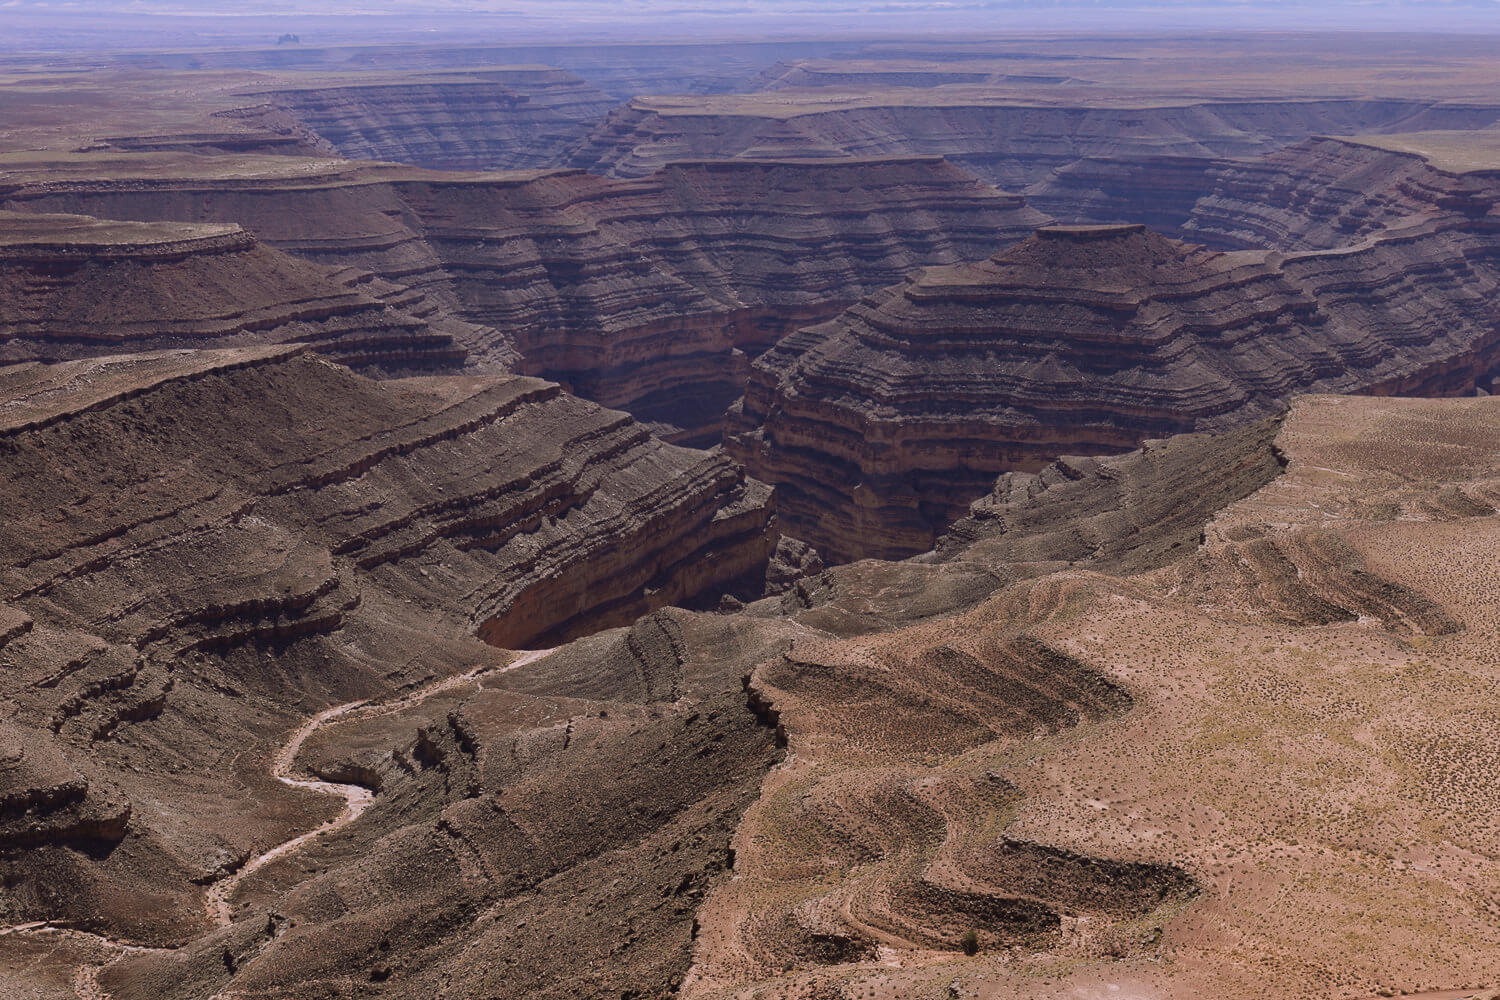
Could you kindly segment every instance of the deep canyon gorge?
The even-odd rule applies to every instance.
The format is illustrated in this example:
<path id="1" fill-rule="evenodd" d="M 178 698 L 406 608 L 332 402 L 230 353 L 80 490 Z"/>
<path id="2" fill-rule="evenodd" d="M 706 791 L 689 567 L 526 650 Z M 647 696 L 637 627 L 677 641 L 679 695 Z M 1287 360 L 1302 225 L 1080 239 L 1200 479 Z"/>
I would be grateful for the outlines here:
<path id="1" fill-rule="evenodd" d="M 1490 997 L 1500 985 L 1500 765 L 1495 740 L 1500 466 L 1500 97 L 1488 35 L 1143 34 L 526 43 L 485 38 L 0 52 L 0 996 L 28 1000 L 683 997 L 692 1000 Z"/>

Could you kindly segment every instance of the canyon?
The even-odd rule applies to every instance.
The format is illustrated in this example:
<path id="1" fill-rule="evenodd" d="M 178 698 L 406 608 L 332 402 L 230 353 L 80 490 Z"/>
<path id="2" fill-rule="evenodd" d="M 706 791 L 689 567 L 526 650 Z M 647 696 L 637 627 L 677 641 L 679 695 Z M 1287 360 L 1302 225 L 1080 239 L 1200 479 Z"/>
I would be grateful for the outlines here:
<path id="1" fill-rule="evenodd" d="M 858 295 L 898 280 L 914 265 L 974 259 L 998 239 L 1017 239 L 1048 218 L 936 158 L 904 158 L 849 164 L 790 161 L 678 164 L 642 181 L 611 181 L 577 170 L 457 174 L 339 160 L 275 156 L 209 160 L 172 153 L 110 154 L 78 158 L 63 176 L 34 161 L 0 180 L 0 206 L 19 211 L 207 223 L 233 220 L 270 247 L 367 281 L 398 286 L 417 311 L 449 320 L 454 346 L 469 366 L 491 371 L 518 370 L 560 381 L 592 400 L 629 410 L 675 439 L 706 443 L 717 436 L 723 410 L 741 393 L 749 358 L 798 325 L 831 316 Z"/>
<path id="2" fill-rule="evenodd" d="M 1082 997 L 1495 1000 L 1500 956 L 1493 541 L 1499 505 L 1500 98 L 1488 36 L 1232 35 L 804 38 L 527 43 L 499 37 L 0 53 L 0 832 L 0 995 L 35 1000 L 604 997 L 700 1000 L 1077 1000 Z"/>
<path id="3" fill-rule="evenodd" d="M 903 284 L 868 297 L 831 322 L 790 335 L 757 361 L 728 438 L 728 449 L 757 476 L 776 485 L 787 529 L 841 561 L 868 554 L 892 558 L 920 553 L 1004 470 L 1034 471 L 1061 452 L 1104 455 L 1152 438 L 1193 430 L 1219 430 L 1275 411 L 1296 391 L 1458 395 L 1488 388 L 1500 358 L 1500 319 L 1491 306 L 1497 273 L 1494 223 L 1464 221 L 1451 227 L 1438 220 L 1411 224 L 1339 251 L 1220 253 L 1166 239 L 1139 226 L 1049 227 L 983 263 L 921 270 Z"/>

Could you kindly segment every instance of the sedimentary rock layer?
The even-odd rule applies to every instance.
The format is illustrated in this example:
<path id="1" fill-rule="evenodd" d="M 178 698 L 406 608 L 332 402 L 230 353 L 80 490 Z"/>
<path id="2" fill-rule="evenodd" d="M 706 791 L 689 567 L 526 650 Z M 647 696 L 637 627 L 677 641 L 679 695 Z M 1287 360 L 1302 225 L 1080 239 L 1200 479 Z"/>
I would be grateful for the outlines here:
<path id="1" fill-rule="evenodd" d="M 978 259 L 1046 220 L 1017 197 L 997 191 L 938 159 L 917 157 L 871 161 L 683 163 L 636 181 L 607 180 L 578 171 L 452 176 L 334 161 L 263 160 L 238 177 L 197 177 L 158 158 L 114 161 L 116 169 L 159 167 L 160 178 L 111 180 L 52 178 L 14 184 L 0 195 L 6 205 L 33 210 L 91 211 L 129 218 L 239 221 L 269 244 L 331 266 L 362 269 L 414 290 L 439 309 L 479 327 L 456 331 L 473 363 L 510 366 L 519 348 L 527 372 L 560 380 L 589 398 L 629 410 L 667 434 L 702 442 L 716 439 L 723 409 L 741 393 L 748 359 L 796 327 L 829 318 L 859 295 L 899 279 L 916 265 Z"/>
<path id="2" fill-rule="evenodd" d="M 962 88 L 899 89 L 878 93 L 817 90 L 803 93 L 689 98 L 637 97 L 613 113 L 570 153 L 570 164 L 617 176 L 644 176 L 670 161 L 685 159 L 783 156 L 835 157 L 937 153 L 1005 189 L 1021 191 L 1048 178 L 1053 171 L 1088 156 L 1251 157 L 1312 135 L 1445 128 L 1483 128 L 1500 120 L 1500 106 L 1389 99 L 1282 100 L 1182 102 L 1158 99 L 1126 107 L 1084 99 L 1075 103 L 1039 104 L 1010 94 Z"/>
<path id="3" fill-rule="evenodd" d="M 1138 982 L 1165 995 L 1264 996 L 1263 969 L 1294 947 L 1339 972 L 1287 983 L 1282 996 L 1316 998 L 1328 981 L 1356 993 L 1488 974 L 1489 913 L 1465 902 L 1493 883 L 1490 762 L 1492 545 L 1499 464 L 1494 402 L 1318 398 L 1300 400 L 1287 422 L 1214 438 L 1173 439 L 1116 459 L 1062 463 L 1034 480 L 1011 476 L 957 548 L 919 563 L 864 561 L 821 573 L 811 602 L 765 599 L 733 615 L 662 609 L 632 624 L 519 658 L 459 639 L 441 602 L 354 569 L 361 599 L 333 632 L 180 654 L 157 713 L 88 737 L 98 704 L 152 685 L 153 642 L 47 739 L 32 732 L 29 713 L 103 667 L 86 647 L 62 677 L 19 687 L 22 714 L 0 728 L 0 805 L 47 803 L 48 846 L 18 838 L 4 850 L 13 920 L 52 916 L 66 927 L 6 926 L 0 984 L 57 980 L 126 1000 L 190 1000 L 219 993 L 292 1000 L 315 990 L 468 999 L 672 994 L 697 998 L 838 996 L 849 984 L 881 998 L 942 995 L 958 977 L 970 989 L 1060 999 L 1099 982 Z M 5 437 L 75 429 L 90 413 L 113 425 L 132 379 L 72 380 L 64 369 L 27 390 Z M 62 640 L 54 623 L 99 599 L 76 577 L 0 616 L 0 656 L 26 673 Z M 270 596 L 302 593 L 327 570 L 261 543 L 230 556 Z M 358 787 L 368 808 L 262 864 L 262 850 L 315 830 L 332 790 Z M 137 533 L 117 539 L 119 567 L 169 586 L 175 574 Z M 1463 864 L 1427 866 L 1423 817 L 1440 817 Z M 176 375 L 187 384 L 221 377 L 224 361 L 179 354 Z M 137 605 L 99 619 L 129 628 L 163 608 L 145 588 Z M 196 903 L 231 878 L 224 918 L 210 928 Z M 406 451 L 408 486 L 454 488 Z M 336 450 L 287 470 L 301 484 L 347 457 Z M 268 783 L 265 762 L 285 757 L 290 773 L 323 792 Z M 1455 587 L 1412 567 L 1417 553 L 1455 567 Z M 239 530 L 260 532 L 282 506 L 262 497 Z M 379 391 L 455 389 L 453 380 L 382 383 Z M 387 479 L 380 462 L 357 475 L 375 493 Z M 427 560 L 425 584 L 438 588 L 448 567 Z M 68 810 L 81 789 L 97 820 Z M 1212 932 L 1226 927 L 1243 950 L 1223 949 Z M 249 371 L 285 360 L 242 354 Z M 1160 766 L 1121 769 L 1122 753 Z"/>
<path id="4" fill-rule="evenodd" d="M 267 103 L 234 113 L 239 116 L 281 113 L 343 156 L 355 159 L 388 160 L 441 169 L 523 169 L 554 165 L 564 151 L 616 105 L 616 101 L 572 74 L 545 66 L 499 67 L 465 73 L 453 79 L 429 81 L 418 78 L 395 82 L 352 81 L 346 84 L 290 89 L 250 95 Z"/>
<path id="5" fill-rule="evenodd" d="M 1489 632 L 1497 583 L 1493 561 L 1480 556 L 1497 530 L 1497 400 L 1420 400 L 1301 396 L 1283 424 L 1212 441 L 1172 439 L 1122 459 L 1061 464 L 1029 498 L 998 497 L 997 515 L 1016 517 L 1016 540 L 999 524 L 952 564 L 858 562 L 829 573 L 900 589 L 916 565 L 937 575 L 972 560 L 1004 575 L 1008 558 L 1057 570 L 1006 588 L 965 614 L 837 640 L 808 634 L 752 671 L 746 686 L 786 732 L 790 751 L 740 826 L 733 878 L 709 895 L 684 996 L 789 998 L 859 992 L 881 998 L 941 996 L 954 986 L 978 996 L 1065 998 L 1115 985 L 1147 995 L 1317 998 L 1336 988 L 1360 996 L 1453 981 L 1455 997 L 1486 997 L 1494 948 L 1491 910 L 1468 903 L 1476 884 L 1496 884 L 1495 828 L 1480 803 L 1494 788 L 1495 749 L 1483 720 L 1498 696 Z M 1103 519 L 1141 519 L 1199 506 L 1189 469 L 1235 479 L 1269 456 L 1268 434 L 1287 467 L 1260 489 L 1222 507 L 1179 554 L 1136 548 Z M 1066 531 L 1070 511 L 1107 546 L 1098 559 Z M 1442 818 L 1442 832 L 1413 845 L 1412 821 Z M 1413 860 L 1430 852 L 1472 861 L 1430 866 Z M 1308 971 L 1267 981 L 1263 969 L 1283 964 Z M 1134 571 L 1157 569 L 1125 579 L 1097 571 L 1106 564 Z M 957 958 L 966 929 L 978 958 Z M 1229 466 L 1213 470 L 1213 445 L 1222 445 Z"/>
<path id="6" fill-rule="evenodd" d="M 1382 147 L 1378 138 L 1361 141 L 1318 137 L 1250 163 L 1223 164 L 1210 173 L 1211 186 L 1197 199 L 1181 228 L 1185 238 L 1212 240 L 1219 244 L 1292 250 L 1330 249 L 1351 244 L 1390 228 L 1409 225 L 1414 218 L 1459 215 L 1477 218 L 1486 215 L 1500 199 L 1500 176 L 1461 170 L 1414 152 Z"/>
<path id="7" fill-rule="evenodd" d="M 448 331 L 428 322 L 429 307 L 415 294 L 371 276 L 312 263 L 266 247 L 236 224 L 128 223 L 73 216 L 0 212 L 0 361 L 49 360 L 170 347 L 307 342 L 344 363 L 395 371 L 461 364 L 464 352 Z"/>
<path id="8" fill-rule="evenodd" d="M 858 645 L 833 642 L 857 615 L 873 633 L 952 612 L 989 596 L 1013 575 L 997 548 L 978 541 L 954 559 L 924 564 L 863 563 L 822 573 L 813 602 L 763 600 L 732 616 L 667 610 L 453 686 L 444 697 L 348 715 L 313 734 L 302 751 L 310 773 L 378 790 L 360 821 L 241 885 L 233 928 L 158 954 L 127 954 L 100 977 L 115 997 L 189 998 L 224 989 L 293 998 L 311 977 L 417 995 L 443 988 L 456 997 L 558 997 L 680 990 L 693 995 L 771 971 L 815 978 L 873 966 L 874 941 L 918 963 L 956 956 L 965 930 L 975 929 L 983 948 L 1078 949 L 1063 927 L 1081 913 L 1102 933 L 1127 935 L 1138 920 L 1160 920 L 1194 894 L 1193 880 L 1170 863 L 1146 863 L 1002 835 L 990 851 L 967 848 L 1002 827 L 1025 796 L 1001 774 L 956 774 L 951 752 L 1003 753 L 1046 732 L 1069 735 L 1118 721 L 1132 706 L 1128 692 L 1057 649 L 1009 632 L 971 654 L 948 645 L 897 661 L 897 651 L 931 639 L 902 632 Z M 1277 469 L 1262 427 L 1242 440 L 1186 441 L 1122 462 L 1135 496 L 1186 521 L 1252 491 Z M 1031 539 L 1023 558 L 1076 556 L 1072 542 L 1047 528 L 1044 498 L 1014 535 Z M 1072 512 L 1108 508 L 1120 497 L 1117 485 L 1100 476 L 1061 504 Z M 1179 553 L 1150 525 L 1131 565 L 1157 567 Z M 1185 472 L 1217 453 L 1231 457 L 1211 498 Z M 795 742 L 797 761 L 761 784 L 781 739 Z M 1151 940 L 1122 940 L 1121 955 L 1152 955 Z M 829 895 L 830 877 L 852 863 L 856 872 Z M 581 960 L 558 965 L 558 948 Z M 748 806 L 749 826 L 733 831 Z"/>
<path id="9" fill-rule="evenodd" d="M 1161 567 L 1194 550 L 1201 539 L 1202 525 L 1221 509 L 1264 486 L 1281 473 L 1285 462 L 1272 444 L 1284 419 L 1276 416 L 1222 434 L 1183 434 L 1149 442 L 1142 448 L 1120 456 L 1062 458 L 1036 473 L 1012 472 L 1000 476 L 991 492 L 972 503 L 969 515 L 954 524 L 924 561 L 948 562 L 956 560 L 1023 567 L 1029 575 L 1083 565 L 1097 570 L 1127 575 Z"/>
<path id="10" fill-rule="evenodd" d="M 0 902 L 8 923 L 50 918 L 162 941 L 204 928 L 202 890 L 323 807 L 322 797 L 281 785 L 265 771 L 277 732 L 304 707 L 395 695 L 429 679 L 505 660 L 480 638 L 507 646 L 622 622 L 762 568 L 775 544 L 768 493 L 723 456 L 664 445 L 627 416 L 566 395 L 554 384 L 517 376 L 366 380 L 297 346 L 218 351 L 169 351 L 2 369 L 0 447 L 6 469 L 0 598 L 7 699 L 14 705 L 1 738 L 0 844 L 29 848 L 0 858 L 7 885 L 26 885 Z M 135 836 L 98 866 L 65 846 L 117 843 L 128 828 Z M 162 777 L 185 765 L 206 777 L 162 791 Z"/>
<path id="11" fill-rule="evenodd" d="M 1269 248 L 1284 250 L 1332 249 L 1370 237 L 1389 227 L 1410 225 L 1414 218 L 1457 214 L 1484 216 L 1500 197 L 1493 170 L 1498 132 L 1437 133 L 1346 139 L 1318 137 L 1278 150 L 1258 159 L 1233 161 L 1192 157 L 1086 158 L 1058 170 L 1048 180 L 1027 190 L 1028 201 L 1064 222 L 1142 223 L 1171 236 L 1226 249 Z M 1435 156 L 1421 151 L 1423 147 L 1489 154 L 1472 158 L 1474 165 L 1486 164 L 1491 170 L 1475 169 L 1460 155 Z"/>
<path id="12" fill-rule="evenodd" d="M 1500 277 L 1495 225 L 1460 218 L 1423 222 L 1345 250 L 1286 255 L 1262 252 L 1218 253 L 1166 239 L 1141 227 L 1053 227 L 981 264 L 929 269 L 866 299 L 833 321 L 790 336 L 756 362 L 744 401 L 731 416 L 729 448 L 762 478 L 780 485 L 781 509 L 791 531 L 836 558 L 918 553 L 1004 470 L 1035 470 L 1060 454 L 1103 454 L 1171 433 L 1225 428 L 1277 410 L 1290 393 L 1314 388 L 1386 393 L 1461 394 L 1488 383 L 1500 338 L 1491 297 Z"/>

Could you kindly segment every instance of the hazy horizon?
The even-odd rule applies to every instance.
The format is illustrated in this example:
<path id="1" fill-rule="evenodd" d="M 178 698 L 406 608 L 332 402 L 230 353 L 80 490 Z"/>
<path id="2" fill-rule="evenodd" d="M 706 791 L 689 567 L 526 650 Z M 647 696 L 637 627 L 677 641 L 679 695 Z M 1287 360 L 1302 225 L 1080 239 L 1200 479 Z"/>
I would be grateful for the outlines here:
<path id="1" fill-rule="evenodd" d="M 0 48 L 10 51 L 106 48 L 252 46 L 275 43 L 282 34 L 297 34 L 302 45 L 416 42 L 495 44 L 547 44 L 670 41 L 703 39 L 932 37 L 957 34 L 992 37 L 1016 34 L 1211 31 L 1323 31 L 1330 30 L 1500 33 L 1500 0 L 1331 0 L 1313 5 L 1275 0 L 1159 0 L 1153 4 L 1103 0 L 700 0 L 694 4 L 643 0 L 513 0 L 504 3 L 485 0 L 399 0 L 392 2 L 341 0 L 315 5 L 294 0 L 251 3 L 234 0 L 190 4 L 175 0 L 136 0 L 126 3 L 97 0 L 4 0 L 0 5 Z"/>

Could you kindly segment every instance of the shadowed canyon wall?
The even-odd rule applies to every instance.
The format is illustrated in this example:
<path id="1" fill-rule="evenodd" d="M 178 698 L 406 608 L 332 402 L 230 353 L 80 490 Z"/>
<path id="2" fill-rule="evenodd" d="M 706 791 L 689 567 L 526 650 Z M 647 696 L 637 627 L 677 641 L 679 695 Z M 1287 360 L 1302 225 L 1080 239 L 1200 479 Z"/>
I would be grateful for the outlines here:
<path id="1" fill-rule="evenodd" d="M 562 153 L 617 103 L 612 98 L 569 73 L 545 67 L 503 67 L 471 72 L 454 81 L 364 82 L 247 95 L 267 102 L 264 109 L 253 106 L 233 113 L 236 118 L 252 118 L 260 114 L 282 114 L 338 154 L 354 159 L 394 161 L 438 169 L 525 169 L 555 165 Z"/>

